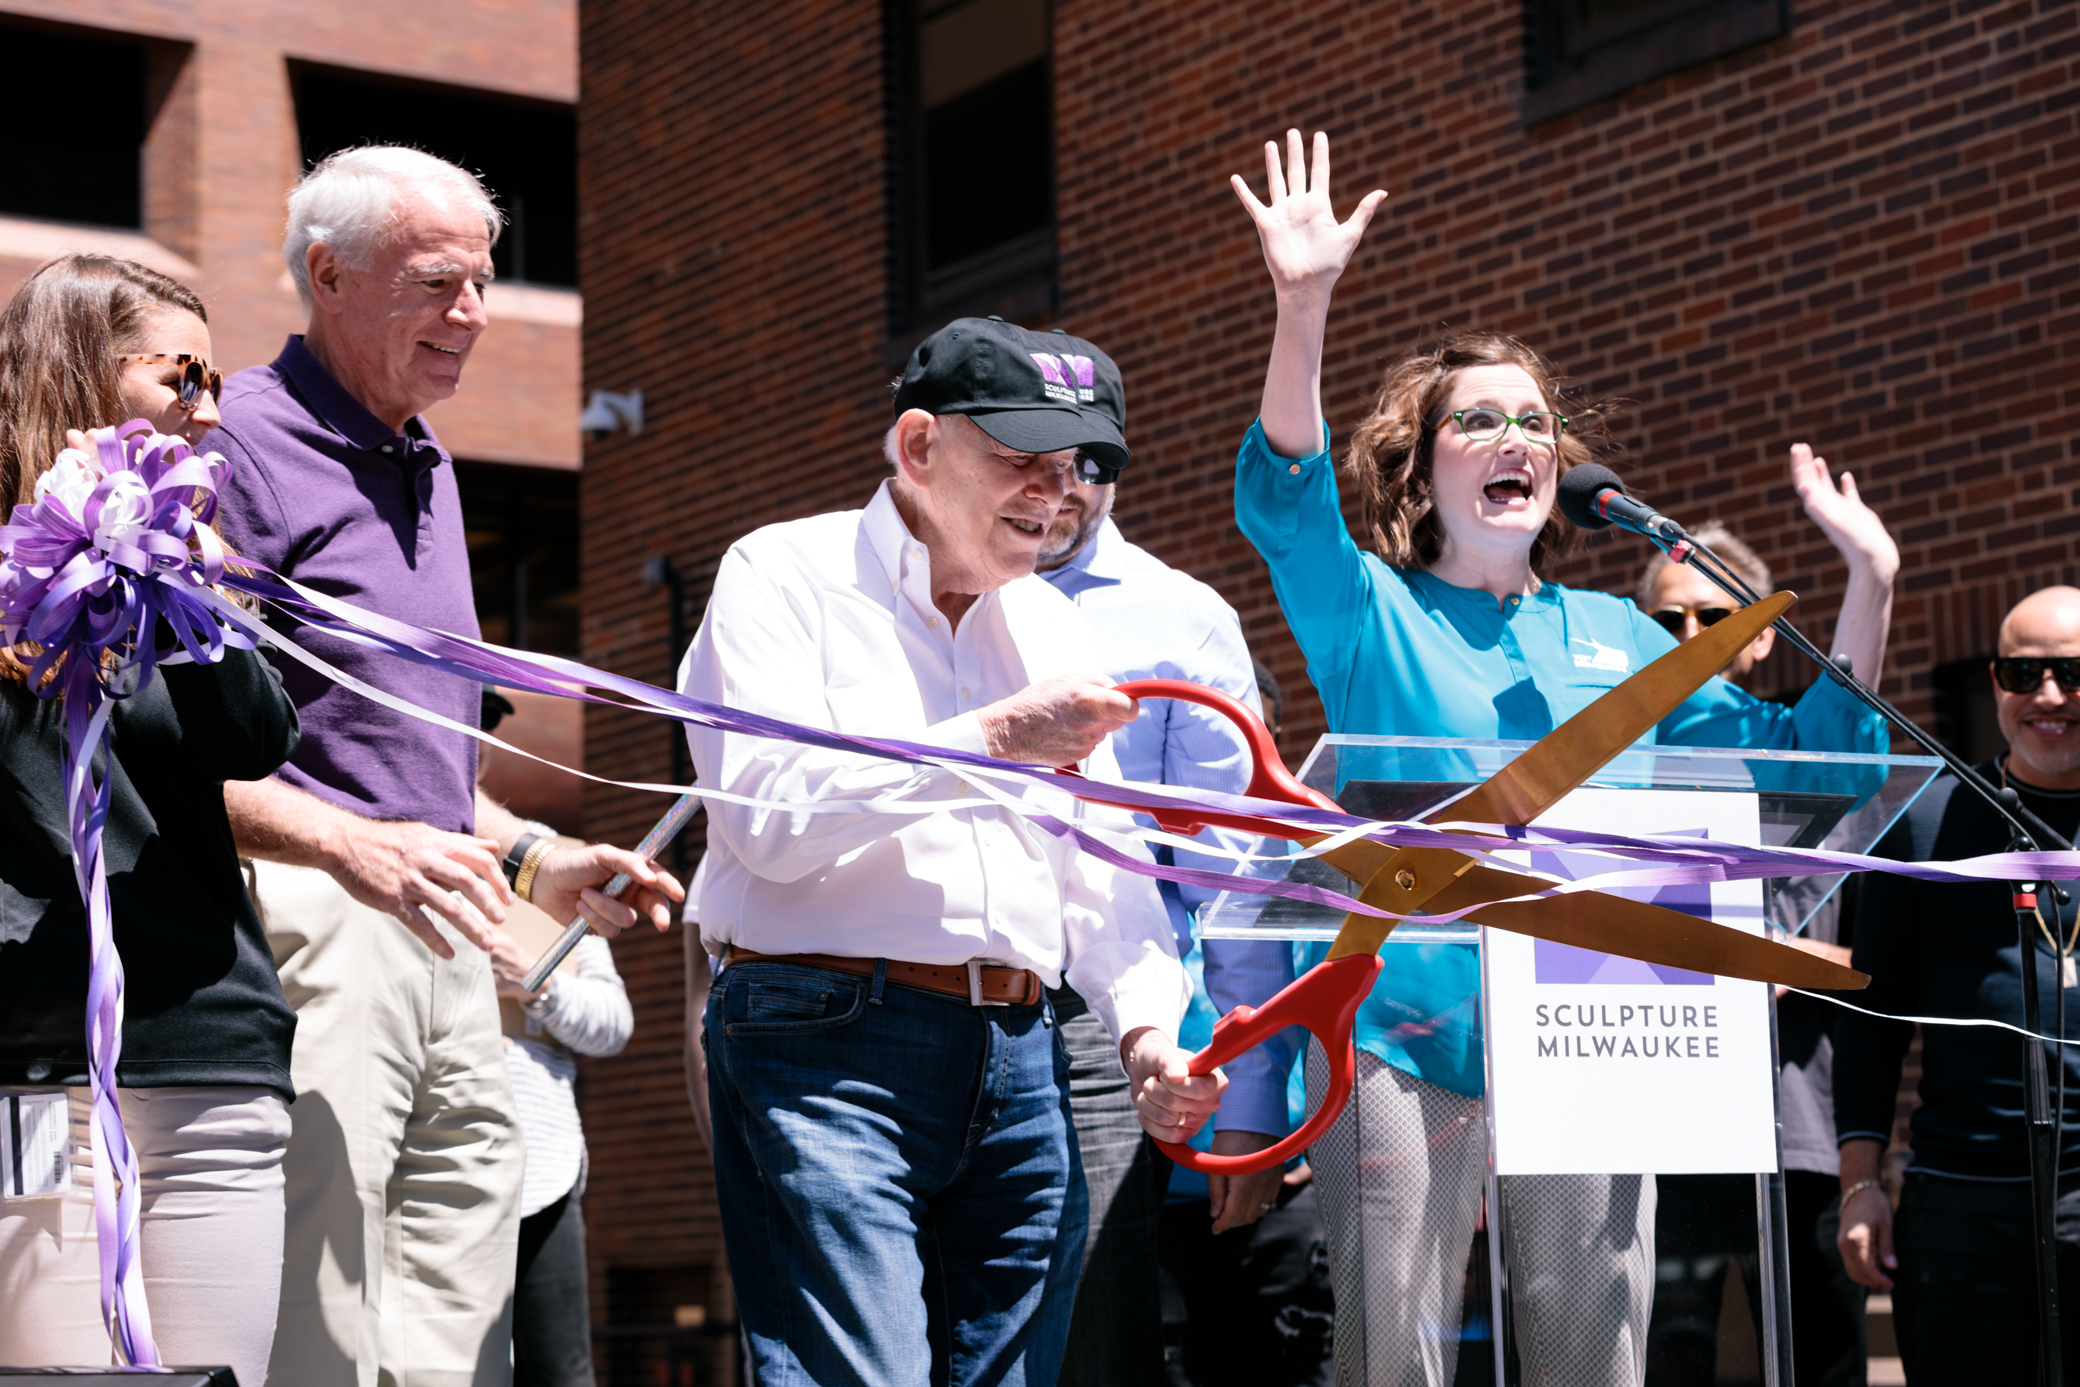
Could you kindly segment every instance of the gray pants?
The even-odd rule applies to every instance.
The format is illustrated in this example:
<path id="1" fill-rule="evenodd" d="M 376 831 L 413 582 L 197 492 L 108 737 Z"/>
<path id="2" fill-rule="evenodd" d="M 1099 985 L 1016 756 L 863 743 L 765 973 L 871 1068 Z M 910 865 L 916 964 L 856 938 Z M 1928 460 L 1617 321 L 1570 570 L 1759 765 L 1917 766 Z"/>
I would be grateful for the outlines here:
<path id="1" fill-rule="evenodd" d="M 1171 1163 L 1156 1150 L 1137 1122 L 1117 1048 L 1096 1016 L 1081 1011 L 1082 1000 L 1064 988 L 1051 994 L 1059 1016 L 1065 1008 L 1072 1017 L 1061 1023 L 1062 1036 L 1071 1057 L 1071 1108 L 1089 1195 L 1089 1225 L 1067 1347 L 1058 1381 L 1061 1387 L 1136 1387 L 1161 1381 L 1164 1369 L 1160 1282 L 1157 1241 Z"/>
<path id="2" fill-rule="evenodd" d="M 1487 1159 L 1484 1103 L 1423 1082 L 1360 1050 L 1352 1103 L 1310 1151 L 1327 1232 L 1337 1311 L 1335 1326 L 1338 1387 L 1448 1387 L 1455 1374 L 1467 1259 L 1482 1201 Z M 1646 1333 L 1654 1289 L 1654 1184 L 1651 1176 L 1526 1176 L 1501 1179 L 1503 1252 L 1511 1287 L 1511 1315 L 1526 1387 L 1638 1387 L 1644 1381 Z M 1326 1096 L 1326 1070 L 1319 1046 L 1310 1043 L 1306 1070 L 1311 1108 Z"/>

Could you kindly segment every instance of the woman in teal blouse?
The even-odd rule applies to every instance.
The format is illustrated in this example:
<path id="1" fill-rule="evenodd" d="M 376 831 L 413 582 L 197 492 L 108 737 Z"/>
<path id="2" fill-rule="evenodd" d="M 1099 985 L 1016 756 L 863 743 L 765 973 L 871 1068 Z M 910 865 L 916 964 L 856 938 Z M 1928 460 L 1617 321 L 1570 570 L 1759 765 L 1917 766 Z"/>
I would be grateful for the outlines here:
<path id="1" fill-rule="evenodd" d="M 1390 365 L 1372 413 L 1354 432 L 1344 473 L 1360 494 L 1364 551 L 1345 526 L 1320 403 L 1320 360 L 1331 291 L 1385 193 L 1374 192 L 1340 225 L 1329 202 L 1326 136 L 1316 135 L 1312 186 L 1307 185 L 1300 134 L 1289 131 L 1286 181 L 1276 145 L 1267 145 L 1270 205 L 1233 180 L 1256 225 L 1277 295 L 1278 321 L 1260 414 L 1237 457 L 1237 523 L 1263 556 L 1334 732 L 1535 740 L 1674 645 L 1672 636 L 1621 597 L 1564 588 L 1538 576 L 1571 534 L 1553 510 L 1556 480 L 1603 441 L 1599 419 L 1562 398 L 1552 367 L 1523 343 L 1494 333 L 1466 333 Z M 1359 1016 L 1359 1084 L 1350 1108 L 1310 1154 L 1321 1183 L 1337 1285 L 1338 1382 L 1447 1384 L 1453 1379 L 1463 1279 L 1486 1163 L 1477 977 L 1467 950 L 1422 946 L 1389 949 L 1387 970 Z M 1638 1386 L 1652 1293 L 1654 1188 L 1651 1177 L 1526 1177 L 1505 1182 L 1505 1245 L 1526 1382 Z M 1697 745 L 1882 752 L 1888 748 L 1883 723 L 1823 678 L 1793 708 L 1767 703 L 1715 678 L 1660 725 L 1649 739 Z M 1882 664 L 1898 550 L 1845 474 L 1837 487 L 1823 460 L 1795 444 L 1791 476 L 1807 512 L 1842 553 L 1850 571 L 1833 648 L 1874 679 Z"/>

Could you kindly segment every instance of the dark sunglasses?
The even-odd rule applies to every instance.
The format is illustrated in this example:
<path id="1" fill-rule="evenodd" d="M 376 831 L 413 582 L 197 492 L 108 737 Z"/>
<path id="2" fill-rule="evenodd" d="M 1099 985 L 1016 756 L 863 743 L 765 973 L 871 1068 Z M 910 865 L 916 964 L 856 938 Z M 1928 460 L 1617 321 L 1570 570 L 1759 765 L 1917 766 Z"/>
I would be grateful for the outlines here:
<path id="1" fill-rule="evenodd" d="M 2011 694 L 2034 695 L 2041 687 L 2046 671 L 2052 673 L 2060 689 L 2067 694 L 2080 693 L 2080 657 L 1997 657 L 1992 662 L 1993 677 L 2001 689 Z"/>
<path id="2" fill-rule="evenodd" d="M 1650 613 L 1651 618 L 1673 635 L 1680 635 L 1687 620 L 1694 616 L 1700 628 L 1708 628 L 1731 615 L 1733 608 L 1721 606 L 1689 607 L 1677 604 L 1669 604 Z"/>
<path id="3" fill-rule="evenodd" d="M 191 413 L 197 408 L 202 392 L 206 387 L 213 399 L 221 400 L 222 374 L 211 369 L 207 361 L 189 354 L 150 353 L 120 355 L 118 363 L 171 364 L 181 368 L 177 389 L 177 407 Z"/>

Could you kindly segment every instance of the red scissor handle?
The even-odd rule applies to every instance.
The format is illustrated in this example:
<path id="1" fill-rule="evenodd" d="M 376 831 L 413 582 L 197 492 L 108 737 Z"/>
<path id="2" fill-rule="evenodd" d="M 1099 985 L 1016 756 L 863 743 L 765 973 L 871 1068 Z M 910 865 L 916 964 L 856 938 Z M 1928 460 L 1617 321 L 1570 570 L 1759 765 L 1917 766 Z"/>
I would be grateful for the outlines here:
<path id="1" fill-rule="evenodd" d="M 1244 737 L 1252 756 L 1252 777 L 1244 792 L 1252 796 L 1342 812 L 1334 800 L 1301 784 L 1288 773 L 1270 733 L 1258 716 L 1244 704 L 1221 691 L 1184 680 L 1156 678 L 1130 681 L 1116 685 L 1114 690 L 1134 698 L 1168 698 L 1198 704 L 1224 714 Z M 1135 812 L 1149 813 L 1166 830 L 1192 835 L 1209 826 L 1233 828 L 1261 834 L 1270 827 L 1258 818 L 1201 811 L 1188 817 L 1174 811 L 1152 811 L 1135 808 Z"/>
<path id="2" fill-rule="evenodd" d="M 1192 1057 L 1188 1072 L 1202 1076 L 1290 1026 L 1301 1025 L 1321 1042 L 1328 1062 L 1329 1084 L 1323 1103 L 1302 1127 L 1272 1147 L 1242 1156 L 1220 1156 L 1201 1152 L 1182 1143 L 1159 1142 L 1159 1149 L 1177 1163 L 1202 1173 L 1232 1175 L 1269 1169 L 1304 1151 L 1343 1112 L 1351 1093 L 1355 1075 L 1354 1028 L 1357 1010 L 1371 990 L 1383 963 L 1376 954 L 1354 954 L 1319 964 L 1260 1007 L 1238 1006 L 1216 1023 L 1209 1045 Z M 1116 690 L 1135 698 L 1166 697 L 1199 704 L 1224 714 L 1241 732 L 1252 753 L 1253 769 L 1248 795 L 1340 811 L 1334 800 L 1301 784 L 1288 773 L 1266 726 L 1246 705 L 1220 691 L 1179 679 L 1145 679 L 1118 684 Z M 1247 816 L 1199 812 L 1191 814 L 1142 810 L 1168 830 L 1191 835 L 1210 825 L 1262 834 L 1277 827 Z"/>
<path id="3" fill-rule="evenodd" d="M 1207 1174 L 1237 1175 L 1273 1168 L 1302 1153 L 1342 1113 L 1350 1097 L 1355 1079 L 1354 1027 L 1357 1010 L 1372 989 L 1384 961 L 1376 954 L 1354 954 L 1320 963 L 1260 1007 L 1239 1006 L 1217 1022 L 1209 1045 L 1190 1059 L 1189 1073 L 1200 1076 L 1293 1025 L 1304 1026 L 1321 1043 L 1328 1063 L 1329 1081 L 1323 1102 L 1299 1129 L 1269 1148 L 1245 1155 L 1225 1156 L 1204 1153 L 1182 1143 L 1158 1142 L 1158 1149 L 1179 1165 Z"/>

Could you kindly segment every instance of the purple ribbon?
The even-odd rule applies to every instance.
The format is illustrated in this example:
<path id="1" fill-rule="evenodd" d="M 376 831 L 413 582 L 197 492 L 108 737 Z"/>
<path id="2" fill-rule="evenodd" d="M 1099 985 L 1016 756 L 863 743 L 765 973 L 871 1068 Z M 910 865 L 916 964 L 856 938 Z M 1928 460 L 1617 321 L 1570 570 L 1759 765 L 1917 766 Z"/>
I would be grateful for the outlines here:
<path id="1" fill-rule="evenodd" d="M 89 926 L 90 960 L 86 1014 L 101 1309 L 116 1360 L 125 1365 L 157 1366 L 138 1254 L 140 1194 L 137 1160 L 122 1123 L 117 1081 L 122 1042 L 124 972 L 114 941 L 102 841 L 110 802 L 114 702 L 146 686 L 161 655 L 153 640 L 139 640 L 139 632 L 166 632 L 189 659 L 216 661 L 227 644 L 251 646 L 250 637 L 224 628 L 204 594 L 222 577 L 223 549 L 208 524 L 215 512 L 223 459 L 199 456 L 182 440 L 155 435 L 145 420 L 134 420 L 98 439 L 94 456 L 68 449 L 38 481 L 34 502 L 18 506 L 0 534 L 0 627 L 10 647 L 33 641 L 25 682 L 41 698 L 63 698 L 66 739 L 62 761 L 74 871 Z"/>

